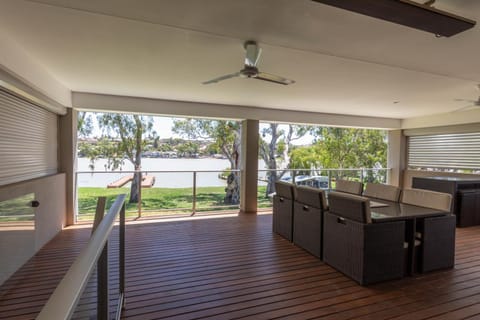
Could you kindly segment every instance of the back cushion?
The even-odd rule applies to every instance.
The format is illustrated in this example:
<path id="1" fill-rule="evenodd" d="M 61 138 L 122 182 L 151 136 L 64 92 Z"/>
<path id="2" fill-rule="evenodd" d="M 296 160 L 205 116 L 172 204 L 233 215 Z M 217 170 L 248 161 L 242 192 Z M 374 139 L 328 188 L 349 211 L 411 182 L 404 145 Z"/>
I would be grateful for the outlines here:
<path id="1" fill-rule="evenodd" d="M 391 201 L 397 202 L 399 200 L 400 192 L 400 188 L 391 185 L 375 183 L 367 183 L 363 195 L 369 197 Z"/>
<path id="2" fill-rule="evenodd" d="M 337 180 L 336 182 L 336 186 L 335 190 L 341 192 L 349 193 L 352 194 L 361 195 L 363 190 L 363 183 L 355 181 L 341 180 Z"/>
<path id="3" fill-rule="evenodd" d="M 449 194 L 438 192 L 420 189 L 403 189 L 401 197 L 401 202 L 403 203 L 415 205 L 430 208 L 436 209 L 447 212 L 451 212 L 452 196 Z"/>
<path id="4" fill-rule="evenodd" d="M 329 211 L 337 215 L 345 218 L 363 223 L 371 223 L 370 203 L 369 199 L 359 196 L 348 194 L 336 192 L 330 192 L 328 197 L 329 203 Z"/>
<path id="5" fill-rule="evenodd" d="M 285 198 L 294 200 L 295 185 L 282 181 L 276 181 L 275 184 L 276 195 L 280 197 L 281 197 Z"/>
<path id="6" fill-rule="evenodd" d="M 298 186 L 296 192 L 296 201 L 301 203 L 315 208 L 319 208 L 323 210 L 327 210 L 327 205 L 325 196 L 325 192 L 323 190 L 310 187 L 306 186 Z"/>

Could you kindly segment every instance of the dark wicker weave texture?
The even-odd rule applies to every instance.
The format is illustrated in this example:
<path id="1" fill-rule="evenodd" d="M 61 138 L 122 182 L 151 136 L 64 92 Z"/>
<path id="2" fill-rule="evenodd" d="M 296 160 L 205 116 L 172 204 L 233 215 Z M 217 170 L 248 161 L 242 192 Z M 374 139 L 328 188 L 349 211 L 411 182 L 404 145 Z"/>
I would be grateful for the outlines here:
<path id="1" fill-rule="evenodd" d="M 318 258 L 322 258 L 323 238 L 323 210 L 326 206 L 325 202 L 325 196 L 323 190 L 306 187 L 297 187 L 297 196 L 294 205 L 294 217 L 293 240 L 294 244 L 302 248 Z"/>
<path id="2" fill-rule="evenodd" d="M 424 219 L 422 236 L 421 260 L 419 263 L 421 272 L 425 272 L 447 268 L 451 268 L 454 266 L 456 221 L 455 215 L 448 215 L 446 216 L 427 218 Z"/>
<path id="3" fill-rule="evenodd" d="M 372 224 L 366 224 L 343 218 L 334 214 L 327 212 L 324 215 L 324 243 L 323 254 L 325 262 L 353 279 L 363 285 L 393 279 L 401 278 L 404 273 L 404 242 L 405 224 L 403 221 Z"/>
<path id="4" fill-rule="evenodd" d="M 294 201 L 295 185 L 279 181 L 275 183 L 277 194 L 273 198 L 273 231 L 283 237 L 292 242 L 293 226 L 293 203 Z"/>

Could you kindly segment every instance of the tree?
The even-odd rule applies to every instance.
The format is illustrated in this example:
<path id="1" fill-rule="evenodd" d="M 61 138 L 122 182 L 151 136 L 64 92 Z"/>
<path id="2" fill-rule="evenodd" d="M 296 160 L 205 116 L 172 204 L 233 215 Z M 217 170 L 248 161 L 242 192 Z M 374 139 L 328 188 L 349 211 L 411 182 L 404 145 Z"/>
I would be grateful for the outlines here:
<path id="1" fill-rule="evenodd" d="M 93 131 L 93 125 L 92 116 L 86 112 L 78 112 L 77 121 L 77 126 L 78 136 L 82 137 L 86 137 L 90 135 Z"/>
<path id="2" fill-rule="evenodd" d="M 297 148 L 291 152 L 291 166 L 298 168 L 307 168 L 314 169 L 329 168 L 333 169 L 386 167 L 386 157 L 387 153 L 386 132 L 380 130 L 345 128 L 329 128 L 323 127 L 315 130 L 314 134 L 317 138 L 316 143 L 311 147 L 305 147 Z M 373 174 L 370 170 L 366 180 L 371 181 L 374 179 Z"/>
<path id="3" fill-rule="evenodd" d="M 240 130 L 241 127 L 239 121 L 223 120 L 187 119 L 185 120 L 178 120 L 174 121 L 174 125 L 172 131 L 190 139 L 204 139 L 212 142 L 209 149 L 217 150 L 228 159 L 230 165 L 230 169 L 234 170 L 239 169 L 241 139 Z M 228 177 L 227 182 L 226 194 L 224 202 L 230 204 L 238 204 L 240 199 L 239 180 L 238 172 L 231 172 Z"/>
<path id="4" fill-rule="evenodd" d="M 321 168 L 322 166 L 321 160 L 319 156 L 320 152 L 320 144 L 316 143 L 311 146 L 302 146 L 293 148 L 290 152 L 290 161 L 289 168 L 294 169 L 307 169 L 309 172 L 301 172 L 295 171 L 299 174 L 310 174 L 311 171 Z"/>
<path id="5" fill-rule="evenodd" d="M 261 135 L 259 143 L 259 155 L 264 161 L 267 168 L 272 170 L 267 172 L 267 181 L 266 196 L 276 191 L 275 190 L 275 181 L 279 180 L 284 175 L 286 171 L 277 171 L 280 167 L 286 168 L 290 162 L 290 150 L 292 146 L 292 141 L 299 139 L 313 129 L 309 126 L 289 125 L 287 131 L 283 130 L 281 125 L 277 123 L 269 123 L 266 127 L 261 130 Z"/>
<path id="6" fill-rule="evenodd" d="M 143 150 L 147 143 L 147 139 L 154 139 L 156 133 L 153 129 L 153 117 L 147 116 L 120 114 L 112 114 L 106 113 L 97 115 L 97 119 L 99 126 L 102 131 L 102 138 L 111 142 L 106 150 L 105 148 L 103 151 L 108 160 L 108 169 L 114 170 L 121 167 L 125 158 L 133 164 L 135 172 L 131 187 L 130 197 L 129 201 L 136 204 L 139 200 L 139 195 L 138 190 L 142 180 L 141 167 L 141 155 Z"/>
<path id="7" fill-rule="evenodd" d="M 183 143 L 182 143 L 177 146 L 177 152 L 179 156 L 184 157 L 197 157 L 198 155 L 199 150 L 199 146 L 197 142 L 191 141 L 187 141 Z"/>

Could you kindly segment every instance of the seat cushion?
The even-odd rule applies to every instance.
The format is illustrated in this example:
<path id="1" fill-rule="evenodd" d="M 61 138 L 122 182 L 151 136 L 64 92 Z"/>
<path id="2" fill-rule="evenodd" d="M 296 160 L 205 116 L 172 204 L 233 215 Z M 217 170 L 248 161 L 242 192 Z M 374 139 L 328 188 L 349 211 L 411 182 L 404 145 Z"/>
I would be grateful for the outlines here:
<path id="1" fill-rule="evenodd" d="M 365 191 L 363 192 L 363 196 L 369 197 L 391 201 L 398 202 L 400 194 L 400 188 L 392 185 L 383 184 L 377 183 L 367 183 L 365 187 Z"/>
<path id="2" fill-rule="evenodd" d="M 340 180 L 336 180 L 336 186 L 335 190 L 341 192 L 349 193 L 352 194 L 361 195 L 363 190 L 363 183 L 355 181 L 342 180 L 338 179 Z"/>
<path id="3" fill-rule="evenodd" d="M 447 212 L 451 212 L 452 196 L 449 194 L 427 190 L 419 189 L 403 189 L 401 197 L 401 202 L 403 203 L 430 208 L 437 209 L 441 211 Z"/>
<path id="4" fill-rule="evenodd" d="M 321 189 L 314 188 L 306 186 L 298 186 L 296 189 L 296 201 L 303 204 L 316 208 L 322 209 L 323 211 L 327 210 L 327 203 L 325 195 L 325 192 Z"/>
<path id="5" fill-rule="evenodd" d="M 295 197 L 295 186 L 294 184 L 282 181 L 276 181 L 275 184 L 276 195 L 280 197 L 293 200 Z"/>
<path id="6" fill-rule="evenodd" d="M 329 192 L 329 212 L 333 213 L 339 216 L 352 220 L 363 223 L 371 223 L 370 202 L 368 198 L 340 192 Z"/>

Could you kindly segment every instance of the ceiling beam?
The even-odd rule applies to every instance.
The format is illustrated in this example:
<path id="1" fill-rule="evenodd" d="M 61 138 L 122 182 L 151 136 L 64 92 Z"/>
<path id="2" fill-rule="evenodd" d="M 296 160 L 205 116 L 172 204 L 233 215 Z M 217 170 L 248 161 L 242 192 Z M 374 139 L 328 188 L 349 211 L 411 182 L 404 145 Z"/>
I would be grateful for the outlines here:
<path id="1" fill-rule="evenodd" d="M 255 107 L 194 102 L 157 99 L 77 92 L 73 92 L 73 107 L 80 110 L 103 112 L 116 112 L 146 114 L 161 116 L 227 119 L 235 119 L 239 120 L 248 119 L 269 122 L 274 122 L 298 124 L 305 124 L 341 127 L 373 128 L 378 129 L 399 129 L 401 124 L 400 119 L 335 114 L 285 110 Z"/>

